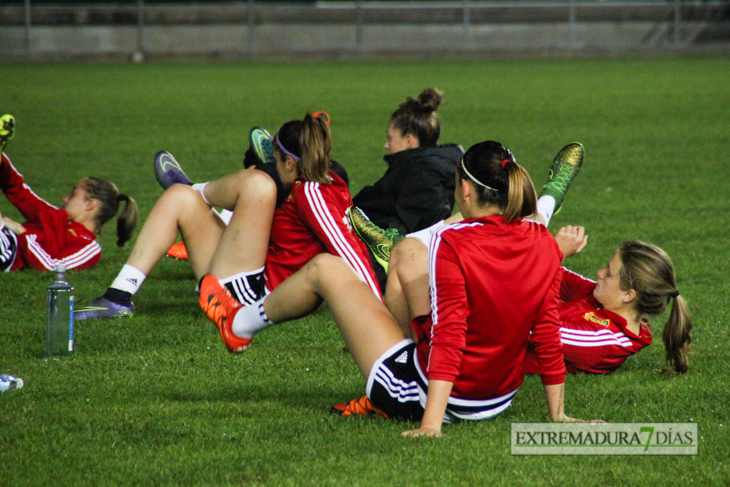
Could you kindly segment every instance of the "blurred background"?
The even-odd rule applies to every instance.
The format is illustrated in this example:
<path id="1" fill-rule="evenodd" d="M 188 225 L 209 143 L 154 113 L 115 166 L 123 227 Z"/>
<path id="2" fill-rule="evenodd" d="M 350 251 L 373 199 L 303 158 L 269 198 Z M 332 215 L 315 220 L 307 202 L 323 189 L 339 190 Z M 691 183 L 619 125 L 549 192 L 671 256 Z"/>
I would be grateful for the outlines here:
<path id="1" fill-rule="evenodd" d="M 191 60 L 384 59 L 536 57 L 611 57 L 669 55 L 727 55 L 730 51 L 730 0 L 706 1 L 663 0 L 635 1 L 468 1 L 369 1 L 245 0 L 241 1 L 129 0 L 106 2 L 98 0 L 3 0 L 0 4 L 0 61 L 98 61 Z"/>

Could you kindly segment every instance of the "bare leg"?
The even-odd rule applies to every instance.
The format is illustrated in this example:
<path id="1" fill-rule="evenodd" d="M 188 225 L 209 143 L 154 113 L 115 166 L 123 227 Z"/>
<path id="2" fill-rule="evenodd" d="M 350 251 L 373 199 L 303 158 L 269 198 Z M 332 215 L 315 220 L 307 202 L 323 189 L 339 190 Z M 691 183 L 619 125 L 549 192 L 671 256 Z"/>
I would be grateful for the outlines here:
<path id="1" fill-rule="evenodd" d="M 264 300 L 264 311 L 272 322 L 277 323 L 294 319 L 307 314 L 317 307 L 322 298 L 326 301 L 353 358 L 363 376 L 367 378 L 375 362 L 384 353 L 406 337 L 398 324 L 383 304 L 375 296 L 370 288 L 358 278 L 352 270 L 341 258 L 326 254 L 320 254 L 278 287 Z"/>
<path id="2" fill-rule="evenodd" d="M 147 275 L 175 241 L 179 229 L 188 250 L 189 260 L 196 276 L 200 278 L 207 272 L 212 257 L 223 231 L 224 225 L 218 216 L 196 191 L 186 185 L 173 185 L 160 196 L 146 220 L 126 263 Z"/>
<path id="3" fill-rule="evenodd" d="M 229 277 L 242 272 L 253 271 L 264 267 L 267 252 L 276 200 L 276 186 L 271 177 L 261 171 L 250 168 L 211 182 L 205 187 L 205 195 L 210 203 L 233 211 L 233 215 L 228 225 L 223 232 L 207 272 L 219 278 Z"/>
<path id="4" fill-rule="evenodd" d="M 388 308 L 396 318 L 404 331 L 410 333 L 410 323 L 416 317 L 430 314 L 430 296 L 428 266 L 428 250 L 419 239 L 407 238 L 397 244 L 392 251 L 384 301 Z"/>

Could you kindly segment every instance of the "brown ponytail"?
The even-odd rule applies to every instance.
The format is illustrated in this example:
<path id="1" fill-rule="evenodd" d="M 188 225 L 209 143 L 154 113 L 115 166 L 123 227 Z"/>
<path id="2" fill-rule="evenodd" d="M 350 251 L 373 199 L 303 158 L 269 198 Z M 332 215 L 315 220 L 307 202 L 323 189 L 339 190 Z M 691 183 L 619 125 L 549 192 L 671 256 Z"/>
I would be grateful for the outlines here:
<path id="1" fill-rule="evenodd" d="M 408 97 L 391 116 L 389 126 L 397 129 L 401 136 L 413 135 L 419 142 L 419 146 L 433 146 L 437 144 L 440 134 L 440 125 L 436 111 L 442 103 L 443 92 L 435 88 L 427 88 L 420 93 L 417 99 Z"/>
<path id="2" fill-rule="evenodd" d="M 317 182 L 323 184 L 331 184 L 328 175 L 330 166 L 331 136 L 326 120 L 321 117 L 314 117 L 307 113 L 302 121 L 296 120 L 285 123 L 280 129 L 275 138 L 279 140 L 272 145 L 284 159 L 287 154 L 297 159 L 299 176 L 307 181 Z"/>
<path id="3" fill-rule="evenodd" d="M 687 354 L 691 340 L 692 321 L 688 306 L 677 290 L 674 267 L 668 255 L 661 249 L 651 244 L 635 240 L 623 242 L 618 251 L 623 266 L 620 272 L 620 286 L 622 290 L 634 290 L 637 294 L 635 307 L 638 316 L 657 316 L 663 313 L 671 300 L 672 304 L 669 318 L 664 327 L 662 337 L 666 350 L 666 358 L 668 365 L 662 371 L 685 373 L 688 368 Z"/>
<path id="4" fill-rule="evenodd" d="M 117 245 L 122 248 L 126 242 L 131 239 L 134 230 L 136 226 L 138 215 L 138 207 L 136 201 L 132 198 L 124 194 L 121 194 L 116 186 L 109 181 L 93 177 L 88 177 L 84 179 L 84 188 L 87 193 L 89 198 L 94 199 L 99 201 L 99 209 L 96 214 L 95 221 L 99 233 L 104 224 L 118 213 L 121 200 L 125 202 L 125 207 L 119 215 L 117 221 Z"/>
<path id="5" fill-rule="evenodd" d="M 537 197 L 534 186 L 528 173 L 525 169 L 516 163 L 511 151 L 495 141 L 486 141 L 474 145 L 465 154 L 461 164 L 457 165 L 457 173 L 460 178 L 472 181 L 477 192 L 477 200 L 480 205 L 485 206 L 497 205 L 506 221 L 511 222 L 520 217 L 528 217 L 536 212 Z"/>

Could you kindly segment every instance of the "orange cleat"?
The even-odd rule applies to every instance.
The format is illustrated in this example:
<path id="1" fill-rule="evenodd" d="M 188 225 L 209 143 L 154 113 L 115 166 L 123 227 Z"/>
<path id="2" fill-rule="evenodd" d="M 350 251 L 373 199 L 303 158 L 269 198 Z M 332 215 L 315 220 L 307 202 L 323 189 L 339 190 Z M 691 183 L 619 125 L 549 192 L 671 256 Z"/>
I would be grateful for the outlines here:
<path id="1" fill-rule="evenodd" d="M 222 285 L 218 279 L 212 275 L 206 275 L 202 280 L 200 286 L 200 295 L 199 304 L 209 319 L 215 323 L 225 344 L 230 352 L 238 354 L 247 350 L 253 339 L 239 337 L 233 333 L 232 328 L 233 321 L 237 312 L 243 307 L 230 293 L 226 287 Z"/>
<path id="2" fill-rule="evenodd" d="M 182 260 L 188 260 L 188 255 L 186 247 L 184 242 L 179 242 L 172 245 L 168 251 L 167 256 L 175 259 Z"/>
<path id="3" fill-rule="evenodd" d="M 369 416 L 375 414 L 384 419 L 388 418 L 387 414 L 372 404 L 367 395 L 364 395 L 359 398 L 354 399 L 348 403 L 340 404 L 333 406 L 329 412 L 343 416 Z"/>

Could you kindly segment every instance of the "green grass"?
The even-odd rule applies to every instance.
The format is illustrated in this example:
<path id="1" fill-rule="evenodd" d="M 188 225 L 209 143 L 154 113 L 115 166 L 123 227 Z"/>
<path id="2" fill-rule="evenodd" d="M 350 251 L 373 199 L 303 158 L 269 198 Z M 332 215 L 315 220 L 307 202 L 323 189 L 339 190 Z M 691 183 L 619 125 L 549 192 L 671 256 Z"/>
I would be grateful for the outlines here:
<path id="1" fill-rule="evenodd" d="M 172 151 L 194 180 L 210 179 L 239 168 L 250 125 L 273 128 L 310 110 L 326 109 L 333 117 L 334 156 L 349 168 L 353 193 L 385 172 L 382 157 L 386 119 L 404 97 L 432 84 L 446 91 L 441 140 L 469 145 L 488 138 L 504 142 L 540 185 L 557 150 L 575 139 L 587 147 L 584 168 L 551 228 L 580 223 L 590 235 L 588 249 L 570 261 L 570 268 L 592 277 L 622 240 L 639 237 L 663 247 L 675 261 L 681 293 L 688 300 L 695 317 L 690 371 L 684 376 L 660 375 L 664 352 L 659 337 L 663 320 L 655 325 L 657 341 L 609 377 L 578 376 L 567 379 L 567 412 L 573 416 L 619 422 L 698 422 L 701 452 L 695 457 L 512 457 L 509 452 L 509 423 L 548 421 L 539 379 L 527 378 L 511 408 L 494 421 L 448 426 L 442 439 L 404 439 L 398 434 L 409 425 L 378 420 L 344 419 L 327 414 L 329 406 L 361 394 L 365 387 L 325 307 L 307 319 L 278 326 L 259 335 L 252 350 L 239 357 L 229 355 L 196 304 L 193 275 L 185 264 L 165 259 L 156 267 L 135 300 L 139 314 L 130 320 L 78 323 L 75 354 L 59 361 L 44 362 L 45 289 L 52 276 L 31 271 L 0 275 L 0 371 L 25 378 L 25 389 L 0 395 L 0 485 L 642 485 L 726 485 L 730 484 L 728 394 L 730 263 L 730 176 L 727 153 L 730 146 L 730 61 L 726 59 L 684 59 L 680 60 L 522 61 L 434 63 L 147 65 L 3 65 L 0 112 L 15 114 L 19 129 L 7 152 L 35 190 L 56 203 L 79 178 L 91 174 L 111 179 L 137 199 L 145 216 L 160 192 L 151 170 L 152 156 L 160 149 Z M 81 304 L 100 294 L 115 276 L 129 252 L 115 247 L 112 224 L 101 237 L 105 255 L 96 270 L 68 273 Z M 0 199 L 3 215 L 20 218 L 4 199 Z"/>

